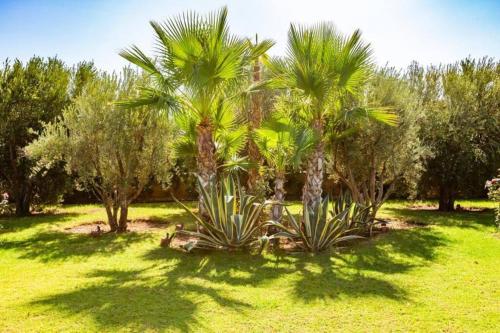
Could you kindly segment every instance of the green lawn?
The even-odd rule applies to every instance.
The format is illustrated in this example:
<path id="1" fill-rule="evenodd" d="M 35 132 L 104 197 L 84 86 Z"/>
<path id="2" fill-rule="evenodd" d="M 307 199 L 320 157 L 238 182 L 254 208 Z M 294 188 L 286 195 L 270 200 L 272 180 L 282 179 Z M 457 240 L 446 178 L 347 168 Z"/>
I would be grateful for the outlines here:
<path id="1" fill-rule="evenodd" d="M 0 332 L 72 332 L 161 331 L 267 332 L 271 331 L 296 332 L 351 331 L 498 332 L 500 325 L 500 237 L 494 232 L 493 211 L 481 212 L 445 213 L 410 210 L 404 202 L 392 202 L 386 205 L 380 215 L 419 222 L 428 226 L 392 232 L 328 254 L 313 256 L 304 254 L 284 255 L 265 254 L 261 256 L 238 253 L 185 254 L 158 246 L 163 232 L 104 236 L 96 238 L 62 232 L 66 227 L 104 218 L 103 210 L 96 206 L 69 206 L 59 210 L 57 214 L 15 219 L 0 219 L 3 228 L 0 232 Z M 131 218 L 167 219 L 171 224 L 189 221 L 185 213 L 172 204 L 135 205 L 131 211 Z M 490 202 L 462 202 L 462 206 L 493 207 Z"/>

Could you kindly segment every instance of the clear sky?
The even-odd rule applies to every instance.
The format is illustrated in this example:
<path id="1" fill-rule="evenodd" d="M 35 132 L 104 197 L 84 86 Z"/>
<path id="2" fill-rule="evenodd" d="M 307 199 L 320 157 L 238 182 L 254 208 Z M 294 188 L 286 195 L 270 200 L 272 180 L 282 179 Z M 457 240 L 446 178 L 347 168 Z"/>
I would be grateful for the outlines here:
<path id="1" fill-rule="evenodd" d="M 500 0 L 371 0 L 320 1 L 316 0 L 178 0 L 65 0 L 40 1 L 32 0 L 0 0 L 0 59 L 17 58 L 24 60 L 33 55 L 48 56 L 57 56 L 69 64 L 84 60 L 94 60 L 99 68 L 110 70 L 118 69 L 126 63 L 118 55 L 119 50 L 135 43 L 150 54 L 154 37 L 148 20 L 161 20 L 190 9 L 205 13 L 227 4 L 232 33 L 250 37 L 257 33 L 260 38 L 273 38 L 278 44 L 269 52 L 274 55 L 282 55 L 286 47 L 286 35 L 290 22 L 303 23 L 312 23 L 320 21 L 333 21 L 341 31 L 348 33 L 357 28 L 362 29 L 365 40 L 371 43 L 374 49 L 377 63 L 405 67 L 414 59 L 423 64 L 452 62 L 468 56 L 479 57 L 487 55 L 500 59 Z"/>

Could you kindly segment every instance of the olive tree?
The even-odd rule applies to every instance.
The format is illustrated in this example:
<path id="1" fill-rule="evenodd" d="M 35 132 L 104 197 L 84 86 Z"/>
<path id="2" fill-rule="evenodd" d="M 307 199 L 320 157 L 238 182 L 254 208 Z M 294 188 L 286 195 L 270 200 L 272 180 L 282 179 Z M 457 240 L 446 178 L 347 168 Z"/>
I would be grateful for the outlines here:
<path id="1" fill-rule="evenodd" d="M 422 114 L 421 105 L 417 96 L 412 90 L 408 80 L 411 70 L 405 76 L 393 68 L 382 68 L 375 73 L 366 86 L 363 100 L 356 102 L 379 109 L 383 108 L 397 115 L 397 126 L 390 126 L 367 118 L 363 123 L 358 123 L 352 131 L 343 135 L 332 137 L 332 152 L 329 165 L 332 178 L 336 178 L 346 185 L 356 202 L 370 207 L 371 219 L 375 219 L 377 212 L 383 203 L 394 191 L 398 182 L 404 182 L 408 185 L 414 187 L 422 171 L 423 158 L 428 154 L 427 150 L 422 144 L 418 136 L 418 122 Z"/>
<path id="2" fill-rule="evenodd" d="M 425 113 L 420 125 L 420 137 L 431 150 L 432 155 L 426 162 L 426 171 L 422 176 L 421 189 L 439 193 L 439 211 L 453 211 L 456 196 L 482 193 L 484 181 L 494 176 L 500 162 L 500 64 L 489 57 L 477 60 L 467 59 L 447 66 L 431 67 L 426 70 L 420 68 L 419 85 L 415 85 L 421 96 Z"/>
<path id="3" fill-rule="evenodd" d="M 101 73 L 83 89 L 72 105 L 65 109 L 61 117 L 54 123 L 47 124 L 40 138 L 31 144 L 27 150 L 30 156 L 39 158 L 39 165 L 51 164 L 59 160 L 66 161 L 66 171 L 75 176 L 79 186 L 91 190 L 105 207 L 111 231 L 124 232 L 127 228 L 127 217 L 129 205 L 153 179 L 161 181 L 170 181 L 170 152 L 171 132 L 167 118 L 161 113 L 145 107 L 123 110 L 118 106 L 117 101 L 137 97 L 139 85 L 145 84 L 143 77 L 128 68 L 120 75 Z"/>
<path id="4" fill-rule="evenodd" d="M 15 203 L 16 215 L 29 215 L 32 204 L 36 198 L 42 201 L 51 201 L 56 199 L 66 184 L 63 170 L 58 164 L 49 169 L 39 169 L 35 173 L 33 168 L 34 163 L 23 154 L 24 147 L 40 134 L 44 123 L 55 119 L 70 102 L 69 88 L 71 75 L 70 70 L 59 60 L 55 58 L 44 59 L 39 57 L 34 57 L 25 63 L 18 60 L 12 62 L 6 61 L 0 69 L 0 190 L 8 192 L 10 197 Z"/>

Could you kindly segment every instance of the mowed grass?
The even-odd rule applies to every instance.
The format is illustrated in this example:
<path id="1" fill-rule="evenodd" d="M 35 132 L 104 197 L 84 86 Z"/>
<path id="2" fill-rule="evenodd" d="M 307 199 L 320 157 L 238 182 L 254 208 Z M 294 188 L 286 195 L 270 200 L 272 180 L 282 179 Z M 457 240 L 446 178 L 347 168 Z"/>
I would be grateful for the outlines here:
<path id="1" fill-rule="evenodd" d="M 56 214 L 21 218 L 0 219 L 3 228 L 0 232 L 0 332 L 40 332 L 201 331 L 226 332 L 322 332 L 329 331 L 354 332 L 389 331 L 420 332 L 498 332 L 500 328 L 500 241 L 494 225 L 493 211 L 479 212 L 443 213 L 410 209 L 405 201 L 386 203 L 380 216 L 404 219 L 426 226 L 396 231 L 321 255 L 293 254 L 199 253 L 187 254 L 159 247 L 159 241 L 164 232 L 102 236 L 97 238 L 63 232 L 68 227 L 105 218 L 103 210 L 95 205 L 62 207 Z M 148 218 L 164 220 L 172 228 L 175 223 L 189 223 L 189 216 L 173 204 L 137 204 L 131 210 L 131 218 Z M 469 201 L 462 206 L 493 207 L 492 203 Z M 301 210 L 297 204 L 292 207 L 295 212 Z"/>

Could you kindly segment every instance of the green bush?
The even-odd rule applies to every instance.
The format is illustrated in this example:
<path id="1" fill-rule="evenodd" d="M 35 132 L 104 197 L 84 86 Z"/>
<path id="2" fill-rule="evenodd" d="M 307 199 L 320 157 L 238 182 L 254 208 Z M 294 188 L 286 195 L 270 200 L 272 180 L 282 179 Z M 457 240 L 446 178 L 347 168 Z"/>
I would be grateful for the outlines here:
<path id="1" fill-rule="evenodd" d="M 496 208 L 495 221 L 498 228 L 500 228 L 500 174 L 499 177 L 491 180 L 486 183 L 486 187 L 488 188 L 488 197 L 497 204 Z"/>

